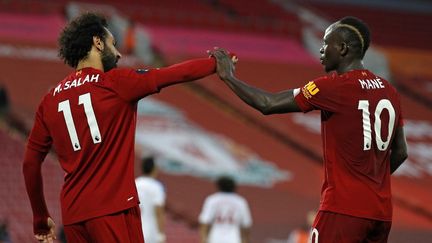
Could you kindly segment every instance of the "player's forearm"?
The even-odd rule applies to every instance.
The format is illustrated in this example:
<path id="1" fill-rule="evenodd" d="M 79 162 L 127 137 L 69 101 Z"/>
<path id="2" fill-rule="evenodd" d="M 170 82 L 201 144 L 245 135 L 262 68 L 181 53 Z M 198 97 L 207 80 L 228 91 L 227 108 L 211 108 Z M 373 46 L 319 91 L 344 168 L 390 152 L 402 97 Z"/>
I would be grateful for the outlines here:
<path id="1" fill-rule="evenodd" d="M 158 218 L 158 228 L 160 233 L 163 234 L 164 234 L 165 230 L 165 221 L 163 215 L 159 215 Z"/>
<path id="2" fill-rule="evenodd" d="M 215 73 L 216 69 L 216 62 L 214 58 L 202 58 L 198 59 L 195 59 L 176 64 L 168 67 L 159 69 L 157 75 L 157 87 L 162 88 L 179 83 L 191 81 L 199 79 Z"/>
<path id="3" fill-rule="evenodd" d="M 209 225 L 205 224 L 201 224 L 200 229 L 200 231 L 201 243 L 207 243 L 208 233 L 210 228 Z"/>
<path id="4" fill-rule="evenodd" d="M 162 206 L 158 206 L 157 208 L 156 206 L 156 214 L 157 222 L 159 233 L 159 241 L 161 242 L 165 242 L 165 216 L 164 209 Z"/>
<path id="5" fill-rule="evenodd" d="M 26 188 L 28 196 L 29 197 L 33 213 L 34 229 L 34 233 L 38 234 L 41 233 L 47 233 L 49 230 L 47 223 L 47 219 L 49 215 L 44 196 L 43 185 L 41 171 L 41 164 L 45 156 L 45 155 L 30 149 L 26 150 L 23 166 L 23 171 Z"/>
<path id="6" fill-rule="evenodd" d="M 230 77 L 223 80 L 236 95 L 240 98 L 246 103 L 257 110 L 264 114 L 269 114 L 271 109 L 270 100 L 270 94 L 264 91 L 251 86 L 239 80 L 233 76 Z"/>
<path id="7" fill-rule="evenodd" d="M 243 228 L 242 227 L 241 232 L 242 243 L 248 243 L 249 241 L 249 232 L 250 232 L 249 228 Z"/>

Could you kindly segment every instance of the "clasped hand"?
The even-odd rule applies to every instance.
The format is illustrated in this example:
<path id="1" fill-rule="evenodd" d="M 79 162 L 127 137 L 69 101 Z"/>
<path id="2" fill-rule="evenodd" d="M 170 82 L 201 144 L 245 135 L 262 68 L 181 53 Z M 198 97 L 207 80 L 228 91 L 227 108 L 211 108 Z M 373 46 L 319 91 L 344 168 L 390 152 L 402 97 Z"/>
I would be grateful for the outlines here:
<path id="1" fill-rule="evenodd" d="M 225 50 L 222 48 L 216 47 L 212 50 L 207 52 L 209 53 L 208 54 L 216 59 L 217 63 L 217 73 L 220 79 L 224 80 L 228 79 L 234 75 L 235 67 L 236 62 L 237 63 L 238 59 L 236 55 Z"/>

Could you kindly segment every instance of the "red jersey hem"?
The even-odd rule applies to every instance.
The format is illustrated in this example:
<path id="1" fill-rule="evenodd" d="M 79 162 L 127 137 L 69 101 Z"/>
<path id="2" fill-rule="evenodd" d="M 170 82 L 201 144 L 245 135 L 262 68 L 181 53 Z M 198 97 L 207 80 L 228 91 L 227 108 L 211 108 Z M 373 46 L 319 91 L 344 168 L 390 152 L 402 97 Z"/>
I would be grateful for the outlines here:
<path id="1" fill-rule="evenodd" d="M 89 214 L 88 216 L 82 217 L 73 218 L 68 220 L 64 217 L 63 218 L 63 224 L 66 225 L 76 224 L 77 223 L 99 217 L 109 215 L 126 210 L 138 206 L 139 204 L 140 203 L 136 202 L 133 204 L 129 205 L 112 210 L 105 211 L 101 211 L 93 214 Z"/>
<path id="2" fill-rule="evenodd" d="M 342 214 L 355 217 L 369 219 L 373 220 L 386 221 L 392 222 L 392 217 L 388 218 L 384 217 L 378 217 L 366 215 L 364 212 L 358 212 L 351 211 L 339 210 L 328 208 L 320 208 L 319 211 L 326 211 L 335 213 Z"/>

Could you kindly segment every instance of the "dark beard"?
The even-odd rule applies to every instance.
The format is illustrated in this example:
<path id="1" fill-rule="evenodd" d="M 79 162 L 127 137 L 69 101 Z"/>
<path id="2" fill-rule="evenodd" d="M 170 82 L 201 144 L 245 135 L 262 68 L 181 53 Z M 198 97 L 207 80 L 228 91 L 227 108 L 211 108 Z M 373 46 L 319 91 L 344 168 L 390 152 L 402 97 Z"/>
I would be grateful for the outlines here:
<path id="1" fill-rule="evenodd" d="M 103 65 L 104 71 L 105 72 L 107 72 L 112 69 L 117 67 L 117 63 L 118 59 L 108 48 L 105 48 L 102 52 L 102 56 L 101 60 Z"/>

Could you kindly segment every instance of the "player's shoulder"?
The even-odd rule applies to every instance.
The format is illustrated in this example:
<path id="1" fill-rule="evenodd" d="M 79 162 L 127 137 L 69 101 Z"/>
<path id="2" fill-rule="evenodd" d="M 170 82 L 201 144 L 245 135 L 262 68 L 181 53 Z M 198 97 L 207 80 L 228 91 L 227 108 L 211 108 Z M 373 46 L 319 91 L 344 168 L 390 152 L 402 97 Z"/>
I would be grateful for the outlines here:
<path id="1" fill-rule="evenodd" d="M 233 196 L 235 199 L 236 200 L 241 203 L 246 204 L 247 204 L 247 202 L 246 198 L 243 197 L 243 196 L 236 193 L 234 193 Z"/>
<path id="2" fill-rule="evenodd" d="M 336 76 L 332 73 L 324 75 L 323 75 L 315 78 L 309 81 L 309 83 L 315 83 L 330 82 L 334 80 Z"/>
<path id="3" fill-rule="evenodd" d="M 144 176 L 140 176 L 135 179 L 136 186 L 144 186 L 150 188 L 160 190 L 158 189 L 163 189 L 163 184 L 159 181 L 153 178 Z"/>
<path id="4" fill-rule="evenodd" d="M 311 89 L 317 86 L 323 88 L 330 86 L 333 88 L 337 85 L 340 84 L 341 77 L 335 73 L 331 73 L 321 76 L 318 77 L 308 82 L 306 85 L 307 88 Z"/>
<path id="5" fill-rule="evenodd" d="M 237 193 L 225 193 L 225 194 L 221 200 L 230 202 L 230 204 L 235 205 L 239 209 L 243 209 L 248 207 L 248 203 L 246 199 L 244 197 Z"/>
<path id="6" fill-rule="evenodd" d="M 321 76 L 309 81 L 302 87 L 301 91 L 305 98 L 309 99 L 317 95 L 319 96 L 324 93 L 328 93 L 333 91 L 338 83 L 340 83 L 335 81 L 335 75 L 333 74 L 326 74 L 328 75 Z"/>
<path id="7" fill-rule="evenodd" d="M 149 73 L 152 70 L 150 69 L 144 69 L 126 68 L 115 68 L 105 73 L 108 77 L 116 77 L 136 75 L 145 74 Z"/>
<path id="8" fill-rule="evenodd" d="M 165 191 L 165 188 L 162 182 L 158 181 L 160 180 L 153 179 L 152 182 L 155 188 L 157 188 L 157 190 L 164 191 Z"/>
<path id="9" fill-rule="evenodd" d="M 137 176 L 139 177 L 135 178 L 135 184 L 137 188 L 139 188 L 143 186 L 144 184 L 145 186 L 145 181 L 144 181 L 142 176 Z"/>
<path id="10" fill-rule="evenodd" d="M 245 201 L 245 199 L 240 195 L 234 192 L 217 192 L 210 196 L 213 200 L 222 200 L 239 201 Z"/>
<path id="11" fill-rule="evenodd" d="M 73 72 L 72 72 L 65 77 L 56 84 L 53 86 L 49 87 L 43 95 L 39 104 L 39 108 L 46 106 L 50 104 L 52 99 L 56 97 L 56 96 L 62 89 L 62 88 L 67 81 L 68 80 L 70 80 L 71 76 L 75 73 Z"/>
<path id="12" fill-rule="evenodd" d="M 206 202 L 211 203 L 215 202 L 219 200 L 223 197 L 223 194 L 219 192 L 215 192 L 215 193 L 208 195 L 205 200 Z"/>
<path id="13" fill-rule="evenodd" d="M 371 80 L 376 81 L 374 82 L 379 82 L 380 87 L 381 85 L 385 87 L 388 91 L 394 93 L 394 94 L 398 94 L 398 92 L 394 85 L 388 80 L 385 78 L 381 76 L 377 75 L 374 73 L 370 71 L 369 71 L 371 76 Z"/>
<path id="14" fill-rule="evenodd" d="M 151 187 L 152 185 L 150 178 L 149 178 L 145 176 L 140 176 L 135 179 L 135 182 L 137 186 L 142 186 Z"/>
<path id="15" fill-rule="evenodd" d="M 129 68 L 114 68 L 112 69 L 105 73 L 105 74 L 109 76 L 121 74 L 130 72 L 131 71 L 135 69 Z"/>

